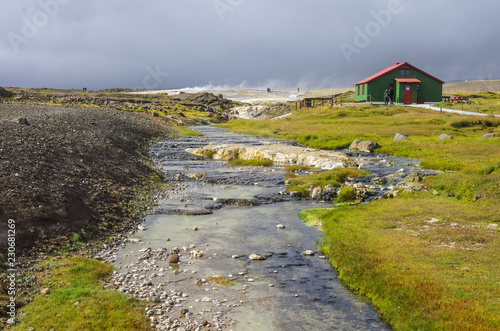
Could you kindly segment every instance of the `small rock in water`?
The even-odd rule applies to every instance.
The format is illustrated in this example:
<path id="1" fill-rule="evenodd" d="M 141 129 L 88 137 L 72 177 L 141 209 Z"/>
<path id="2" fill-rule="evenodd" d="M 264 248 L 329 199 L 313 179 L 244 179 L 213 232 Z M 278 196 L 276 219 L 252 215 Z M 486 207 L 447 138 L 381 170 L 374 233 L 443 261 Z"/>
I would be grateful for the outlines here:
<path id="1" fill-rule="evenodd" d="M 179 261 L 179 255 L 176 253 L 172 253 L 170 254 L 168 259 L 169 263 L 178 263 Z"/>
<path id="2" fill-rule="evenodd" d="M 252 260 L 264 260 L 268 259 L 264 256 L 257 254 L 253 253 L 255 254 L 252 254 L 248 257 Z"/>
<path id="3" fill-rule="evenodd" d="M 203 251 L 201 250 L 194 250 L 190 251 L 190 254 L 194 257 L 202 257 L 203 255 Z"/>
<path id="4" fill-rule="evenodd" d="M 277 227 L 275 228 L 280 229 L 285 229 L 285 225 L 281 224 L 279 224 L 275 226 Z"/>
<path id="5" fill-rule="evenodd" d="M 314 256 L 315 254 L 316 253 L 312 250 L 307 250 L 305 251 L 301 254 L 308 256 Z"/>

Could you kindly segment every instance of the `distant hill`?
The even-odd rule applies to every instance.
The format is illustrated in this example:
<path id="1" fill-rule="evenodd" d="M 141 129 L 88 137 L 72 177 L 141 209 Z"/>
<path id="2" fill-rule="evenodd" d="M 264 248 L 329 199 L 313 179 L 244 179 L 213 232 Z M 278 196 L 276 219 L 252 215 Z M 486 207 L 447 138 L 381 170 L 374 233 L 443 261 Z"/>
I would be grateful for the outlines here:
<path id="1" fill-rule="evenodd" d="M 475 81 L 467 81 L 447 83 L 443 85 L 443 94 L 447 94 L 460 93 L 467 94 L 483 92 L 495 92 L 500 93 L 500 80 L 479 80 Z"/>

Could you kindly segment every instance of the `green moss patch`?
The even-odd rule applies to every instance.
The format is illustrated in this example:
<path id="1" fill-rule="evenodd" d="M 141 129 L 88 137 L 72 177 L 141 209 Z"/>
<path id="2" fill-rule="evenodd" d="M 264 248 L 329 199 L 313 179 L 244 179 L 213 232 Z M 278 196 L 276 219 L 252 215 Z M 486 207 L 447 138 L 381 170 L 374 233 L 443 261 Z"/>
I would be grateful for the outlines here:
<path id="1" fill-rule="evenodd" d="M 44 279 L 41 285 L 49 289 L 48 294 L 40 294 L 30 303 L 20 310 L 20 322 L 10 329 L 15 330 L 28 330 L 32 328 L 36 330 L 128 330 L 149 330 L 149 324 L 141 312 L 142 304 L 129 298 L 125 295 L 114 291 L 102 289 L 102 281 L 111 275 L 112 270 L 111 266 L 102 262 L 92 259 L 78 257 L 65 260 L 50 260 L 44 263 L 46 268 L 50 271 L 50 275 Z"/>

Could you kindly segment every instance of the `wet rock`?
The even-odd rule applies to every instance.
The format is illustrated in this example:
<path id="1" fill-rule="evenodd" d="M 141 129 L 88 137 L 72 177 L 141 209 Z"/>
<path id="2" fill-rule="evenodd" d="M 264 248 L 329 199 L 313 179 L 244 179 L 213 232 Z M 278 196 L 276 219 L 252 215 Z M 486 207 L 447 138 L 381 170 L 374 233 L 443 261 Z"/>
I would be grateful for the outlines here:
<path id="1" fill-rule="evenodd" d="M 454 137 L 448 134 L 441 134 L 438 138 L 439 141 L 454 139 Z"/>
<path id="2" fill-rule="evenodd" d="M 358 146 L 361 141 L 362 140 L 356 139 L 350 144 L 350 145 L 348 149 L 351 150 L 358 150 Z"/>
<path id="3" fill-rule="evenodd" d="M 417 173 L 412 173 L 407 176 L 406 176 L 404 180 L 407 182 L 420 182 L 422 181 L 422 177 Z"/>
<path id="4" fill-rule="evenodd" d="M 378 143 L 377 143 L 373 141 L 360 141 L 359 139 L 355 139 L 351 144 L 349 147 L 349 150 L 358 150 L 362 152 L 372 153 L 377 147 L 379 147 Z"/>
<path id="5" fill-rule="evenodd" d="M 329 151 L 312 149 L 303 147 L 280 144 L 269 145 L 249 146 L 237 144 L 228 144 L 224 145 L 209 145 L 202 148 L 190 148 L 186 150 L 189 153 L 200 156 L 211 155 L 214 160 L 223 160 L 242 159 L 246 160 L 255 159 L 268 159 L 278 163 L 289 164 L 299 164 L 318 167 L 316 168 L 329 169 L 345 167 L 357 167 L 357 163 L 344 153 Z"/>
<path id="6" fill-rule="evenodd" d="M 371 179 L 371 182 L 374 184 L 379 185 L 383 185 L 387 184 L 388 180 L 386 177 L 375 177 Z"/>
<path id="7" fill-rule="evenodd" d="M 321 195 L 322 191 L 323 191 L 321 187 L 315 187 L 311 192 L 310 197 L 311 195 L 311 198 L 315 199 L 319 197 Z"/>
<path id="8" fill-rule="evenodd" d="M 358 144 L 358 147 L 359 151 L 363 152 L 372 153 L 375 149 L 379 147 L 378 143 L 377 143 L 373 141 L 362 141 L 362 142 Z"/>
<path id="9" fill-rule="evenodd" d="M 168 258 L 168 262 L 171 263 L 178 263 L 179 261 L 179 255 L 176 253 L 171 253 Z"/>
<path id="10" fill-rule="evenodd" d="M 252 260 L 265 260 L 268 258 L 265 256 L 253 253 L 248 257 Z"/>
<path id="11" fill-rule="evenodd" d="M 202 257 L 204 253 L 202 250 L 193 250 L 188 253 L 194 257 Z"/>
<path id="12" fill-rule="evenodd" d="M 139 260 L 146 260 L 151 258 L 152 256 L 151 249 L 150 247 L 147 251 L 142 254 L 139 258 Z"/>
<path id="13" fill-rule="evenodd" d="M 408 136 L 403 135 L 399 133 L 397 133 L 394 138 L 394 141 L 411 140 L 410 139 Z"/>
<path id="14" fill-rule="evenodd" d="M 260 202 L 256 199 L 248 199 L 228 198 L 220 198 L 216 200 L 218 201 L 217 202 L 225 205 L 240 206 L 245 206 L 243 207 L 250 206 L 259 206 Z"/>
<path id="15" fill-rule="evenodd" d="M 306 256 L 314 256 L 315 254 L 316 253 L 312 250 L 307 250 L 302 253 L 302 254 Z"/>
<path id="16" fill-rule="evenodd" d="M 485 134 L 480 138 L 483 139 L 487 139 L 492 138 L 499 137 L 499 135 L 491 133 L 487 133 Z"/>
<path id="17" fill-rule="evenodd" d="M 281 224 L 279 224 L 275 226 L 277 227 L 275 228 L 280 229 L 285 229 L 285 225 Z"/>
<path id="18" fill-rule="evenodd" d="M 127 242 L 134 243 L 138 243 L 142 240 L 139 236 L 135 235 L 131 235 L 133 236 L 129 236 L 126 240 Z"/>
<path id="19" fill-rule="evenodd" d="M 187 174 L 186 176 L 191 179 L 200 181 L 204 179 L 207 175 L 203 173 L 189 173 L 191 174 Z"/>

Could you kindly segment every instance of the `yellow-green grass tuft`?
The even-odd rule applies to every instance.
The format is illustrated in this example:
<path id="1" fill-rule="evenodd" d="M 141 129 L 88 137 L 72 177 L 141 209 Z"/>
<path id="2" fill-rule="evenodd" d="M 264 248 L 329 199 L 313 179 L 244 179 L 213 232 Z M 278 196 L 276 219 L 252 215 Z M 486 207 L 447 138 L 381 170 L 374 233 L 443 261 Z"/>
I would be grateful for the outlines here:
<path id="1" fill-rule="evenodd" d="M 273 161 L 268 159 L 252 159 L 248 160 L 240 159 L 233 159 L 226 162 L 226 166 L 239 167 L 256 166 L 265 167 L 269 167 L 273 165 Z"/>
<path id="2" fill-rule="evenodd" d="M 135 330 L 149 330 L 149 324 L 140 311 L 143 304 L 129 298 L 124 294 L 111 290 L 102 290 L 102 281 L 111 275 L 112 266 L 93 259 L 79 257 L 62 260 L 51 260 L 46 265 L 51 274 L 42 281 L 42 286 L 49 288 L 49 295 L 40 294 L 30 303 L 20 310 L 20 321 L 12 330 L 27 330 L 31 328 L 35 330 Z"/>
<path id="3" fill-rule="evenodd" d="M 340 278 L 349 288 L 372 301 L 383 319 L 396 330 L 498 330 L 500 326 L 500 259 L 494 259 L 500 248 L 500 233 L 494 225 L 500 213 L 500 206 L 487 206 L 479 212 L 476 208 L 464 209 L 461 202 L 424 193 L 403 195 L 391 200 L 380 200 L 367 204 L 355 206 L 343 206 L 330 209 L 304 211 L 300 214 L 310 224 L 322 222 L 325 236 L 321 245 L 334 267 L 338 269 Z"/>

